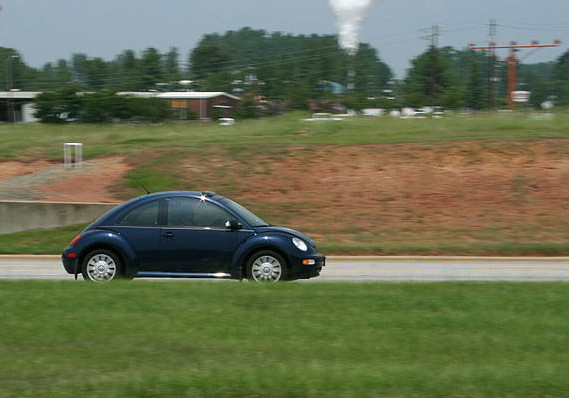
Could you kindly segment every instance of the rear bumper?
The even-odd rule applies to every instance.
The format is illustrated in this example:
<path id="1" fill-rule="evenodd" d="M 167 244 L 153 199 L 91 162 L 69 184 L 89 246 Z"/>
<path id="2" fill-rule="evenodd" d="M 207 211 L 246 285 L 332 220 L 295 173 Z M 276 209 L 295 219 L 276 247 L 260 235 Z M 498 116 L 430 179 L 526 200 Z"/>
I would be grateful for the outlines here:
<path id="1" fill-rule="evenodd" d="M 65 252 L 64 252 L 61 257 L 63 266 L 67 273 L 71 274 L 75 274 L 76 269 L 78 273 L 80 271 L 77 265 L 77 259 L 68 257 Z"/>

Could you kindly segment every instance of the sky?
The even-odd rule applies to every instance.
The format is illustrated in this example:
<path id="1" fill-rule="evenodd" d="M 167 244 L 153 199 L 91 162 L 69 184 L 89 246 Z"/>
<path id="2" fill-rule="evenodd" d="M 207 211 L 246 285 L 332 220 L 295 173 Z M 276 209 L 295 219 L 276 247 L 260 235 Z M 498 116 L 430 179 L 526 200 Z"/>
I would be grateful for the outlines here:
<path id="1" fill-rule="evenodd" d="M 75 52 L 111 60 L 128 48 L 139 52 L 150 46 L 164 53 L 172 47 L 178 47 L 183 62 L 204 34 L 221 33 L 246 27 L 296 34 L 337 34 L 336 16 L 327 0 L 0 0 L 0 46 L 16 49 L 28 65 L 36 67 L 62 59 L 70 59 Z M 412 59 L 425 51 L 430 43 L 428 38 L 433 26 L 438 26 L 438 45 L 464 49 L 471 41 L 483 46 L 488 40 L 490 20 L 496 20 L 496 42 L 506 45 L 514 39 L 521 44 L 528 44 L 536 38 L 543 44 L 551 44 L 556 38 L 564 41 L 558 48 L 545 48 L 535 52 L 524 50 L 519 54 L 525 63 L 553 61 L 569 49 L 569 0 L 557 0 L 371 0 L 372 4 L 360 26 L 360 41 L 369 44 L 377 50 L 381 59 L 390 66 L 398 78 L 402 78 Z M 507 57 L 506 49 L 499 56 Z"/>

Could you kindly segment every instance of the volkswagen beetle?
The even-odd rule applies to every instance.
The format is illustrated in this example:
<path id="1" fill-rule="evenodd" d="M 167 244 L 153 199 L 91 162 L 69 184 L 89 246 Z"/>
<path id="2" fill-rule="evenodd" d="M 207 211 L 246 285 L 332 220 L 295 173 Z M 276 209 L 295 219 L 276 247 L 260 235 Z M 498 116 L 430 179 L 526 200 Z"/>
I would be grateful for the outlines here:
<path id="1" fill-rule="evenodd" d="M 76 277 L 80 272 L 84 279 L 91 281 L 108 281 L 120 278 L 151 277 L 218 278 L 245 279 L 261 282 L 306 279 L 319 275 L 325 263 L 325 258 L 317 249 L 314 242 L 304 234 L 294 230 L 270 225 L 236 202 L 212 192 L 171 191 L 145 195 L 126 202 L 109 211 L 75 237 L 62 253 L 62 260 L 65 270 Z"/>

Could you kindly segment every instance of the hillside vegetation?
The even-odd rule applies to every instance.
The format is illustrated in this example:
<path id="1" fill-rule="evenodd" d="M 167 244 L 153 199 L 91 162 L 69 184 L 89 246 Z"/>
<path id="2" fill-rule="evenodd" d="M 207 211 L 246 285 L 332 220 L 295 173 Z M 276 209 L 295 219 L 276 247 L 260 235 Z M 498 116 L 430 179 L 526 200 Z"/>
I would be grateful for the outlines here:
<path id="1" fill-rule="evenodd" d="M 226 127 L 213 124 L 188 123 L 156 125 L 56 126 L 37 125 L 0 127 L 0 178 L 34 172 L 34 164 L 38 168 L 61 163 L 62 142 L 84 142 L 86 160 L 96 161 L 96 168 L 74 173 L 72 183 L 65 181 L 29 187 L 17 191 L 44 200 L 120 201 L 143 193 L 142 185 L 153 191 L 178 189 L 211 190 L 236 199 L 269 221 L 305 231 L 316 240 L 326 254 L 404 254 L 567 255 L 569 176 L 569 118 L 560 114 L 549 117 L 528 114 L 456 115 L 437 120 L 427 119 L 358 118 L 335 122 L 306 123 L 300 113 L 282 117 L 254 120 Z M 8 166 L 22 171 L 6 172 Z M 53 247 L 44 241 L 41 247 Z"/>

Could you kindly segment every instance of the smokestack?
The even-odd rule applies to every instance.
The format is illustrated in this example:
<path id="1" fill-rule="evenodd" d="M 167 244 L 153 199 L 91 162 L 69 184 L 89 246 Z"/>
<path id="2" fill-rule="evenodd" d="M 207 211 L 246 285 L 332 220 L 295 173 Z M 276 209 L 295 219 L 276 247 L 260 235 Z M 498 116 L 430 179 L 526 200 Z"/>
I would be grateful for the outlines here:
<path id="1" fill-rule="evenodd" d="M 348 54 L 353 55 L 357 52 L 359 41 L 359 34 L 361 29 L 361 25 L 365 19 L 366 12 L 375 0 L 330 0 L 330 5 L 336 15 L 339 34 L 339 43 L 340 47 L 346 50 Z"/>
<path id="2" fill-rule="evenodd" d="M 355 87 L 355 78 L 356 74 L 354 64 L 354 56 L 357 51 L 359 43 L 359 34 L 361 29 L 361 25 L 365 19 L 366 13 L 369 8 L 375 0 L 330 0 L 330 5 L 336 15 L 337 21 L 339 40 L 340 47 L 344 49 L 349 56 L 348 64 L 347 83 L 347 90 L 352 91 Z"/>

